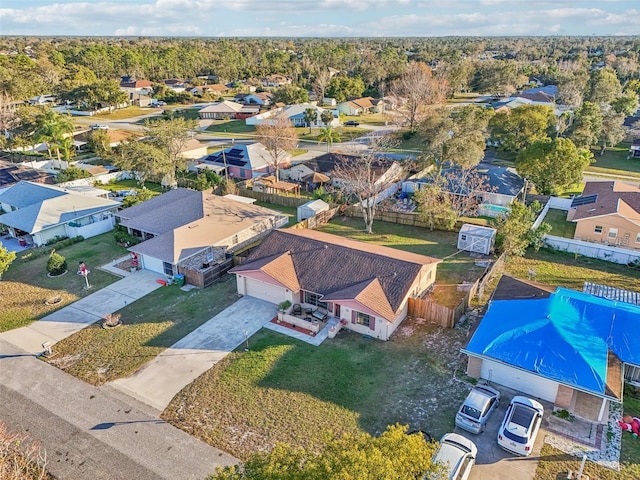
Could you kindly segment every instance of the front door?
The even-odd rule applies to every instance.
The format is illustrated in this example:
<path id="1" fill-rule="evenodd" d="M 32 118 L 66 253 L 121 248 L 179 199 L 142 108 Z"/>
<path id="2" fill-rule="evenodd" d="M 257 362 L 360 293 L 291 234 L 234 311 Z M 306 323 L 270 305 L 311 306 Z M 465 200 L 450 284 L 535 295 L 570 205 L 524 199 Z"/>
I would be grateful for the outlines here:
<path id="1" fill-rule="evenodd" d="M 340 305 L 338 304 L 334 304 L 334 315 L 336 318 L 340 318 Z"/>

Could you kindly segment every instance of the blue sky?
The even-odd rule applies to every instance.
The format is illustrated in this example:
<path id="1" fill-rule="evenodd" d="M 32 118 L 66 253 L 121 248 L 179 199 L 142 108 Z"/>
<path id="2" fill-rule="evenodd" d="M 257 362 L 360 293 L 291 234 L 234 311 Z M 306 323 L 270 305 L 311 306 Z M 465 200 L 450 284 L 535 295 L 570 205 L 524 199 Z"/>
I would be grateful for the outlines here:
<path id="1" fill-rule="evenodd" d="M 444 36 L 448 35 L 481 36 L 526 35 L 640 35 L 640 0 L 336 0 L 72 0 L 2 0 L 0 4 L 0 34 L 5 35 L 94 35 L 193 36 L 274 36 L 291 37 L 408 36 Z"/>

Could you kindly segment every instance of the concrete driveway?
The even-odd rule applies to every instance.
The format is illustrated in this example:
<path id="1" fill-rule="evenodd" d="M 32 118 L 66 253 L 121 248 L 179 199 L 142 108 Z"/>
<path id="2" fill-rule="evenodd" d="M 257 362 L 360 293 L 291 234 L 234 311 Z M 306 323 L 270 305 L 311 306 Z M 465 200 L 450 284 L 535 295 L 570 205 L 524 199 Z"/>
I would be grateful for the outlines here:
<path id="1" fill-rule="evenodd" d="M 42 352 L 42 343 L 47 342 L 54 344 L 67 337 L 98 321 L 108 313 L 112 313 L 161 287 L 156 281 L 161 275 L 145 270 L 140 270 L 71 304 L 58 310 L 47 316 L 25 327 L 12 330 L 0 334 L 0 338 L 18 347 L 25 352 L 34 353 Z"/>
<path id="2" fill-rule="evenodd" d="M 165 409 L 176 394 L 183 388 L 209 369 L 275 317 L 277 313 L 276 305 L 250 297 L 242 298 L 167 349 L 145 365 L 131 376 L 113 381 L 110 385 L 161 411 Z"/>
<path id="3" fill-rule="evenodd" d="M 547 419 L 552 410 L 552 405 L 547 402 L 541 402 L 545 409 L 545 413 L 540 430 L 536 439 L 533 451 L 529 457 L 518 457 L 503 450 L 497 443 L 497 434 L 509 403 L 514 396 L 522 394 L 499 385 L 491 384 L 501 392 L 500 404 L 498 408 L 489 419 L 485 432 L 477 435 L 465 431 L 456 427 L 454 432 L 460 434 L 474 442 L 478 449 L 478 457 L 468 480 L 533 480 L 537 466 L 540 453 L 544 442 Z"/>

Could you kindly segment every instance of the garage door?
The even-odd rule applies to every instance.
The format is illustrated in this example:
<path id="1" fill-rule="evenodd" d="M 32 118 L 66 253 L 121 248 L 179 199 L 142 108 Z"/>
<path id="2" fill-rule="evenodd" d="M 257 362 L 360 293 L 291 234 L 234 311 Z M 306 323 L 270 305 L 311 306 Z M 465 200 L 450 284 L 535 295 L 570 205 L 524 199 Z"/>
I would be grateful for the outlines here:
<path id="1" fill-rule="evenodd" d="M 285 298 L 285 293 L 283 288 L 270 284 L 256 280 L 247 278 L 246 279 L 246 295 L 267 301 L 276 304 L 282 302 Z"/>
<path id="2" fill-rule="evenodd" d="M 555 382 L 521 370 L 488 360 L 483 360 L 481 372 L 481 377 L 490 381 L 527 394 L 553 402 L 555 401 L 557 392 L 558 384 Z"/>

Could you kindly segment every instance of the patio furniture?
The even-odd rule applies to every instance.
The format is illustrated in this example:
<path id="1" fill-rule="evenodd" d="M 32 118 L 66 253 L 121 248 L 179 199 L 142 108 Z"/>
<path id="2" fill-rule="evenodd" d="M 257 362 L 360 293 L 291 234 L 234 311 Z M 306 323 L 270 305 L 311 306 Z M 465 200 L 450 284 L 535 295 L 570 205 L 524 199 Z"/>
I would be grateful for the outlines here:
<path id="1" fill-rule="evenodd" d="M 311 307 L 305 307 L 305 313 L 308 315 L 312 314 L 313 310 Z"/>
<path id="2" fill-rule="evenodd" d="M 315 310 L 312 314 L 312 317 L 315 319 L 322 321 L 326 320 L 328 316 L 325 312 L 319 310 Z"/>
<path id="3" fill-rule="evenodd" d="M 301 315 L 302 315 L 302 308 L 300 304 L 294 304 L 292 308 L 292 315 L 296 316 Z"/>

